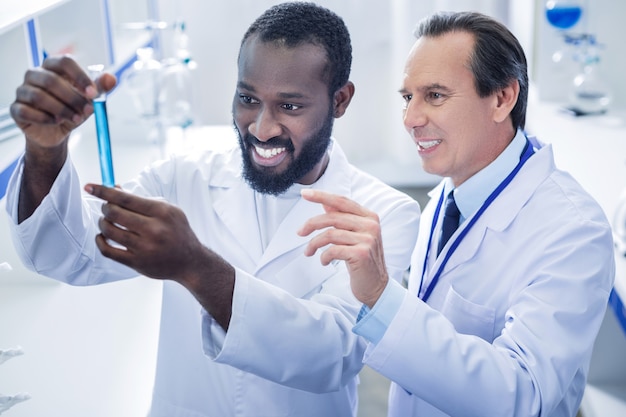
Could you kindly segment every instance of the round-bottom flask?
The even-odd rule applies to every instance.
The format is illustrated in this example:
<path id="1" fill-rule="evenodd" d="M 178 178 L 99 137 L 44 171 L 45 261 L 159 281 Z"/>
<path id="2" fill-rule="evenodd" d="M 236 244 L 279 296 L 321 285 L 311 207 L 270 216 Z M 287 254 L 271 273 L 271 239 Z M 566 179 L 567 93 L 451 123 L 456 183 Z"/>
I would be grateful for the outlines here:
<path id="1" fill-rule="evenodd" d="M 608 110 L 609 105 L 611 101 L 611 94 L 608 86 L 601 78 L 598 73 L 597 61 L 586 63 L 583 67 L 581 72 L 573 79 L 573 86 L 570 97 L 570 103 L 572 108 L 580 114 L 591 114 L 602 113 Z"/>

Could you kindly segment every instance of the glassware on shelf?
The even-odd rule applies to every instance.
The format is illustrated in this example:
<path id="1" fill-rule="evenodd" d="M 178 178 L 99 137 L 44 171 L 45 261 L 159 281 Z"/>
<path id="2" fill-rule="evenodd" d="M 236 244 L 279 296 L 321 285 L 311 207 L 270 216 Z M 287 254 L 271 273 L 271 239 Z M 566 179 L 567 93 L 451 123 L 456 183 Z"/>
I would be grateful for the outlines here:
<path id="1" fill-rule="evenodd" d="M 578 50 L 575 55 L 575 59 L 580 65 L 580 72 L 574 77 L 570 97 L 570 102 L 569 109 L 578 115 L 597 114 L 603 113 L 607 111 L 610 104 L 612 95 L 609 87 L 599 73 L 599 69 L 600 58 L 599 47 L 593 35 L 588 34 L 578 42 L 577 46 Z"/>
<path id="2" fill-rule="evenodd" d="M 552 55 L 552 59 L 555 64 L 561 64 L 568 61 L 568 56 L 570 59 L 574 52 L 574 45 L 579 35 L 572 33 L 571 29 L 575 27 L 580 22 L 583 15 L 583 1 L 579 0 L 548 0 L 545 4 L 545 11 L 546 19 L 552 27 L 556 28 L 559 35 L 564 42 L 564 46 L 554 51 Z"/>
<path id="3" fill-rule="evenodd" d="M 158 102 L 162 64 L 154 58 L 154 49 L 150 47 L 145 47 L 137 49 L 137 59 L 126 73 L 124 81 L 132 95 L 135 106 L 140 116 L 146 118 L 156 118 L 159 114 Z"/>
<path id="4" fill-rule="evenodd" d="M 555 27 L 563 30 L 570 29 L 579 22 L 583 11 L 583 6 L 581 1 L 573 0 L 550 0 L 546 2 L 546 16 L 550 24 Z"/>
<path id="5" fill-rule="evenodd" d="M 21 393 L 14 395 L 4 395 L 0 393 L 0 414 L 8 410 L 18 403 L 25 401 L 32 397 L 27 393 Z"/>
<path id="6" fill-rule="evenodd" d="M 173 44 L 174 48 L 173 57 L 163 61 L 162 73 L 160 81 L 159 102 L 159 108 L 161 121 L 165 127 L 178 127 L 185 128 L 192 124 L 193 120 L 192 113 L 192 76 L 191 71 L 195 68 L 196 64 L 191 57 L 188 44 L 189 40 L 185 30 L 185 26 L 184 22 L 176 22 L 174 30 Z"/>
<path id="7" fill-rule="evenodd" d="M 21 393 L 13 395 L 5 395 L 0 392 L 0 414 L 8 410 L 18 403 L 25 401 L 31 398 L 30 394 L 26 393 Z M 0 349 L 0 364 L 12 358 L 23 354 L 24 353 L 22 348 L 18 346 L 19 347 L 8 349 Z M 0 263 L 0 265 L 5 265 L 5 263 Z"/>
<path id="8" fill-rule="evenodd" d="M 135 102 L 136 107 L 142 117 L 159 119 L 159 123 L 164 126 L 178 126 L 185 127 L 192 123 L 191 108 L 191 72 L 197 65 L 191 56 L 189 48 L 189 39 L 184 21 L 179 19 L 173 23 L 152 21 L 144 22 L 133 22 L 123 24 L 123 29 L 149 31 L 154 42 L 156 42 L 157 48 L 147 47 L 137 49 L 137 60 L 125 75 L 127 83 Z"/>
<path id="9" fill-rule="evenodd" d="M 174 59 L 165 62 L 162 68 L 160 87 L 158 100 L 159 114 L 161 122 L 165 127 L 169 127 L 173 126 L 185 128 L 192 124 L 193 120 L 191 112 L 191 97 L 192 87 L 191 74 L 187 64 Z"/>
<path id="10" fill-rule="evenodd" d="M 136 61 L 123 77 L 129 91 L 133 97 L 138 112 L 142 118 L 150 123 L 149 142 L 159 144 L 163 157 L 170 128 L 182 129 L 182 136 L 184 141 L 186 128 L 193 123 L 192 108 L 192 72 L 197 65 L 191 56 L 185 23 L 180 19 L 172 23 L 151 21 L 147 22 L 127 23 L 123 25 L 124 29 L 150 31 L 153 47 L 138 48 Z"/>
<path id="11" fill-rule="evenodd" d="M 581 24 L 586 6 L 586 0 L 548 0 L 545 4 L 545 14 L 548 22 L 555 28 L 562 41 L 562 46 L 553 53 L 552 58 L 553 64 L 560 66 L 553 69 L 562 73 L 571 73 L 573 80 L 568 92 L 568 102 L 566 109 L 576 115 L 598 114 L 606 111 L 611 101 L 611 91 L 603 79 L 599 76 L 600 50 L 601 45 L 597 43 L 594 35 L 586 28 L 587 24 Z M 578 66 L 578 70 L 571 66 L 571 63 Z"/>

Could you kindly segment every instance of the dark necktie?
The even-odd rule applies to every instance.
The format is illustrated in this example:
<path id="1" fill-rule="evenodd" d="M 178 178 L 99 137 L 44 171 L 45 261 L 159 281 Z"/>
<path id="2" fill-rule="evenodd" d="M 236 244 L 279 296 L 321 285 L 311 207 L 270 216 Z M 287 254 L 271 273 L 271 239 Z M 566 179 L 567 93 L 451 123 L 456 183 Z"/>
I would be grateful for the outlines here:
<path id="1" fill-rule="evenodd" d="M 441 234 L 437 254 L 439 254 L 446 243 L 457 228 L 459 224 L 460 214 L 459 210 L 456 204 L 454 198 L 452 190 L 447 196 Z"/>

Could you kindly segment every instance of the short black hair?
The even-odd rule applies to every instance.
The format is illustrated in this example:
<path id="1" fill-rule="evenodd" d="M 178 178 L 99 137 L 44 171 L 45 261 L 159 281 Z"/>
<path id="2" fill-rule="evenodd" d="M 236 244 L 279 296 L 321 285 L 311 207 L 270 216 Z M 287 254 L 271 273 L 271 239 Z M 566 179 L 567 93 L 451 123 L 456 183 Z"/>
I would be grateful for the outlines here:
<path id="1" fill-rule="evenodd" d="M 518 80 L 520 89 L 518 99 L 511 113 L 512 122 L 514 128 L 524 129 L 525 124 L 528 94 L 528 84 L 527 61 L 522 47 L 517 39 L 503 24 L 492 18 L 483 14 L 475 12 L 440 12 L 432 15 L 420 22 L 415 31 L 415 37 L 436 37 L 454 31 L 464 31 L 474 35 L 475 39 L 474 49 L 471 55 L 469 64 L 474 76 L 476 90 L 480 97 L 485 97 L 500 89 L 505 87 L 513 80 Z"/>
<path id="2" fill-rule="evenodd" d="M 292 48 L 305 43 L 309 43 L 320 46 L 325 50 L 328 60 L 325 76 L 328 82 L 330 97 L 348 82 L 350 74 L 352 58 L 352 51 L 350 35 L 343 19 L 330 10 L 310 2 L 301 2 L 297 1 L 278 4 L 268 9 L 252 23 L 242 38 L 241 47 L 253 35 L 257 35 L 262 42 L 276 42 L 287 47 Z"/>

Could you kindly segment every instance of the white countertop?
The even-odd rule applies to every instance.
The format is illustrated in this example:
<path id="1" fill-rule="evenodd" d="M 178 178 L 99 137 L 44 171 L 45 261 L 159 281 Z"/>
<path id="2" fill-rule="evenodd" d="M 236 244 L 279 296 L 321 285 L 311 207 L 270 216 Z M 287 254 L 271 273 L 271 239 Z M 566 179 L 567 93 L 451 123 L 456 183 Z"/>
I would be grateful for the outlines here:
<path id="1" fill-rule="evenodd" d="M 16 405 L 6 413 L 12 417 L 28 417 L 48 415 L 70 417 L 141 417 L 146 415 L 150 401 L 155 370 L 160 315 L 161 283 L 144 277 L 92 287 L 74 287 L 39 276 L 21 265 L 8 236 L 8 220 L 4 212 L 6 199 L 1 199 L 0 206 L 2 213 L 0 220 L 0 263 L 7 262 L 13 267 L 11 271 L 0 270 L 0 349 L 22 348 L 25 354 L 11 359 L 0 366 L 0 395 L 27 393 L 33 398 Z M 190 128 L 188 136 L 175 129 L 169 132 L 171 139 L 163 151 L 159 146 L 146 144 L 144 126 L 134 125 L 135 133 L 122 135 L 112 129 L 113 160 L 117 182 L 123 182 L 136 174 L 143 166 L 167 152 L 204 145 L 206 134 L 216 130 L 233 135 L 229 126 Z M 94 123 L 88 121 L 81 129 L 83 136 L 75 135 L 70 140 L 70 152 L 83 183 L 100 180 Z M 22 137 L 0 143 L 0 154 L 9 162 L 18 157 L 23 147 Z"/>

